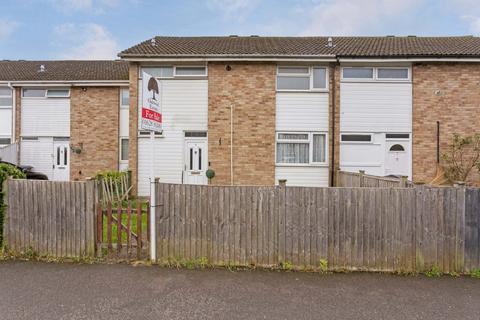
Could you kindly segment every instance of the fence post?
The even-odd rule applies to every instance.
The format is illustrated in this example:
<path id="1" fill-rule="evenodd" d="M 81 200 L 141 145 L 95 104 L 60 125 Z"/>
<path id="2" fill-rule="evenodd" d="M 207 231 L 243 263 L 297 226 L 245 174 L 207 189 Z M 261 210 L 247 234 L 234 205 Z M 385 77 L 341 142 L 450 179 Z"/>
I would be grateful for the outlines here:
<path id="1" fill-rule="evenodd" d="M 364 184 L 364 182 L 365 170 L 359 170 L 359 185 L 360 187 L 364 187 L 365 182 Z"/>
<path id="2" fill-rule="evenodd" d="M 399 187 L 401 188 L 405 188 L 407 186 L 408 176 L 402 176 L 399 182 Z"/>

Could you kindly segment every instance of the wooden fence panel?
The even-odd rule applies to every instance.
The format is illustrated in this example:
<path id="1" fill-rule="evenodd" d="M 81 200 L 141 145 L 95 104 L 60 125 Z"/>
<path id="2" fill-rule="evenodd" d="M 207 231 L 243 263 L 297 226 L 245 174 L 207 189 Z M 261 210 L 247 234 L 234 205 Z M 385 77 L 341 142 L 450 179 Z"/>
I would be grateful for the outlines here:
<path id="1" fill-rule="evenodd" d="M 467 188 L 466 193 L 465 204 L 465 271 L 471 271 L 476 269 L 480 269 L 480 189 Z"/>
<path id="2" fill-rule="evenodd" d="M 209 262 L 218 265 L 230 264 L 271 266 L 288 262 L 299 268 L 318 268 L 322 261 L 328 261 L 329 269 L 349 269 L 412 272 L 429 270 L 434 267 L 446 272 L 461 272 L 478 268 L 480 258 L 479 241 L 479 230 L 480 191 L 476 189 L 454 188 L 346 188 L 260 187 L 182 186 L 169 184 L 158 184 L 157 202 L 162 204 L 157 210 L 157 253 L 159 262 L 207 258 Z"/>
<path id="3" fill-rule="evenodd" d="M 72 257 L 93 256 L 95 249 L 95 209 L 96 187 L 94 182 L 61 182 L 26 180 L 9 180 L 7 184 L 7 208 L 6 223 L 7 237 L 5 238 L 7 247 L 14 252 L 24 252 L 31 251 L 36 254 L 54 257 Z"/>

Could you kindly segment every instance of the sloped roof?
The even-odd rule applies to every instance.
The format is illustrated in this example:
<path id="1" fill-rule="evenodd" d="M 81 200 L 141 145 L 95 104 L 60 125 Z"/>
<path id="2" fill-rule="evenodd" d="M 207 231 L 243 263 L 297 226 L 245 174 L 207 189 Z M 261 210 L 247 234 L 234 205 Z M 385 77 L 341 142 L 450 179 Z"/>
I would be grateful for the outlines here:
<path id="1" fill-rule="evenodd" d="M 62 61 L 30 61 L 20 60 L 16 61 L 0 60 L 0 81 L 104 81 L 129 80 L 128 67 L 128 62 L 117 60 L 102 61 L 98 60 L 90 61 L 68 60 Z M 45 67 L 45 72 L 39 72 L 41 64 Z"/>
<path id="2" fill-rule="evenodd" d="M 319 56 L 358 57 L 407 57 L 411 56 L 420 57 L 480 57 L 480 38 L 471 36 L 445 37 L 417 37 L 413 36 L 401 37 L 333 37 L 333 47 L 328 46 L 328 37 L 284 37 L 232 36 L 220 37 L 216 36 L 196 37 L 170 37 L 156 36 L 154 43 L 149 39 L 121 52 L 119 56 L 123 58 L 134 57 L 174 57 L 185 56 L 198 57 L 221 56 L 298 57 Z"/>

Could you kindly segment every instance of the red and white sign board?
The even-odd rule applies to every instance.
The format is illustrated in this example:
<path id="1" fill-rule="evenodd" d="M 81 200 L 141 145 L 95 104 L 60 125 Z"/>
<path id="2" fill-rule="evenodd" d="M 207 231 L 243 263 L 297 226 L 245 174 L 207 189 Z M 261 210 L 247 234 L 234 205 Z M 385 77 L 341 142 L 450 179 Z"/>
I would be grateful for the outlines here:
<path id="1" fill-rule="evenodd" d="M 142 93 L 141 126 L 141 130 L 145 130 L 149 131 L 160 132 L 162 131 L 162 123 L 161 100 L 161 83 L 154 77 L 142 71 Z"/>

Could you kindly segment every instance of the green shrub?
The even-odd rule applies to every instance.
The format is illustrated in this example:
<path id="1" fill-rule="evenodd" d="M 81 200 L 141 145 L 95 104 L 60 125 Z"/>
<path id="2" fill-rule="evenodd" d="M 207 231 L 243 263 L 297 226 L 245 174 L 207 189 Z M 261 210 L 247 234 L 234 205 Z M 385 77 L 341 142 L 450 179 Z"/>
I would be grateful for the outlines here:
<path id="1" fill-rule="evenodd" d="M 425 272 L 425 276 L 433 278 L 434 277 L 438 277 L 442 276 L 442 272 L 441 271 L 438 267 L 439 266 L 432 266 L 432 268 L 428 271 Z"/>
<path id="2" fill-rule="evenodd" d="M 22 171 L 11 165 L 3 163 L 0 163 L 0 248 L 3 244 L 3 229 L 4 219 L 6 207 L 4 203 L 4 193 L 2 189 L 4 181 L 5 181 L 10 177 L 14 178 L 21 179 L 25 178 L 25 174 Z"/>

